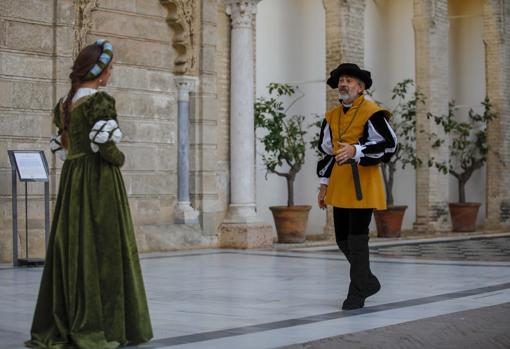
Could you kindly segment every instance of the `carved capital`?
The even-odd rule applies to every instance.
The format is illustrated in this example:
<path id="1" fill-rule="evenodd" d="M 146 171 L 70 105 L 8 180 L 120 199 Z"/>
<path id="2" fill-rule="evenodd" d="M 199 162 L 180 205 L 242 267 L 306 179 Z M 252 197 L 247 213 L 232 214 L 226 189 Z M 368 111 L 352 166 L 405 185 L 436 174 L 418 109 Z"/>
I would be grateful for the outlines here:
<path id="1" fill-rule="evenodd" d="M 231 18 L 233 28 L 251 28 L 253 16 L 256 12 L 257 5 L 260 0 L 225 0 L 226 12 Z"/>
<path id="2" fill-rule="evenodd" d="M 161 4 L 166 7 L 168 11 L 167 22 L 174 31 L 173 41 L 172 45 L 176 51 L 177 56 L 174 62 L 174 73 L 179 74 L 184 74 L 196 70 L 198 58 L 198 51 L 197 38 L 195 24 L 197 16 L 197 8 L 194 0 L 160 0 Z"/>
<path id="3" fill-rule="evenodd" d="M 178 101 L 189 101 L 189 96 L 190 92 L 192 92 L 196 90 L 197 82 L 197 78 L 190 76 L 179 76 L 174 78 L 178 91 Z"/>

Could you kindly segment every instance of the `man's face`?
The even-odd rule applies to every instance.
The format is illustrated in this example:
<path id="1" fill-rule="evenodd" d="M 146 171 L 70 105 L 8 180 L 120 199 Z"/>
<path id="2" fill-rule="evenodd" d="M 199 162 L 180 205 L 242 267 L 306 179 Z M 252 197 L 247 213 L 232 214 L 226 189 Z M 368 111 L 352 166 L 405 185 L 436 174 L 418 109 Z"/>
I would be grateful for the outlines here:
<path id="1" fill-rule="evenodd" d="M 361 82 L 358 78 L 346 75 L 342 75 L 339 79 L 338 87 L 339 91 L 339 98 L 345 103 L 350 103 L 356 99 L 363 90 L 363 87 Z"/>

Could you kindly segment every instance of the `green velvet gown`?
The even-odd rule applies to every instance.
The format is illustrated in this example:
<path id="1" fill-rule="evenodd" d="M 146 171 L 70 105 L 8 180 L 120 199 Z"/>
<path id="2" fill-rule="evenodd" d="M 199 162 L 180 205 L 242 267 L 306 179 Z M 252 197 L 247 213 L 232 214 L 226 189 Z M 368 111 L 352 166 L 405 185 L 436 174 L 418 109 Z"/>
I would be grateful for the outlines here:
<path id="1" fill-rule="evenodd" d="M 79 99 L 71 106 L 68 155 L 63 165 L 43 274 L 31 330 L 31 339 L 25 343 L 28 347 L 41 348 L 76 348 L 91 349 L 116 348 L 120 345 L 136 344 L 148 341 L 152 338 L 152 330 L 127 196 L 119 167 L 124 164 L 124 155 L 111 140 L 99 146 L 99 152 L 95 153 L 90 148 L 89 131 L 98 120 L 116 119 L 115 100 L 103 91 Z M 60 103 L 54 110 L 54 122 L 60 130 L 62 107 Z"/>

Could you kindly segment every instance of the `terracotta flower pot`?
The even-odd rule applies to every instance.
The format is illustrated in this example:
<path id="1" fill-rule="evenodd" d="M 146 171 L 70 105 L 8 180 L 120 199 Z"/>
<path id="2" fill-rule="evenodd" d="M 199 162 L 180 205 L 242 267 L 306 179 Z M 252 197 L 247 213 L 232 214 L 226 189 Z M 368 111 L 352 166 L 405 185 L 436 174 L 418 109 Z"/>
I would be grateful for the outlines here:
<path id="1" fill-rule="evenodd" d="M 309 212 L 312 206 L 308 205 L 301 205 L 299 206 L 276 206 L 270 207 L 275 223 L 279 243 L 300 243 L 305 241 L 305 233 Z"/>
<path id="2" fill-rule="evenodd" d="M 452 231 L 457 232 L 471 232 L 475 231 L 476 227 L 476 223 L 478 211 L 481 204 L 479 203 L 450 203 L 449 208 L 452 224 Z"/>
<path id="3" fill-rule="evenodd" d="M 374 216 L 376 224 L 378 237 L 400 237 L 403 218 L 407 206 L 389 206 L 386 210 L 374 210 Z"/>

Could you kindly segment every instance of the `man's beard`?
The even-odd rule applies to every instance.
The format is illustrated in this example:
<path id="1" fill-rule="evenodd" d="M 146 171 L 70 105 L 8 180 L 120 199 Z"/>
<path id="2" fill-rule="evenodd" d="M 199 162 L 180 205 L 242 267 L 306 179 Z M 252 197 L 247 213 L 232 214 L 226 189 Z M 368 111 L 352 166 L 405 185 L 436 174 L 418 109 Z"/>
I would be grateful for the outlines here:
<path id="1" fill-rule="evenodd" d="M 356 99 L 356 97 L 359 95 L 352 95 L 347 92 L 349 91 L 340 91 L 339 94 L 339 99 L 342 100 L 348 100 L 348 101 Z"/>
<path id="2" fill-rule="evenodd" d="M 342 100 L 346 100 L 350 99 L 351 96 L 350 96 L 348 92 L 347 92 L 344 91 L 339 93 L 339 99 Z"/>

